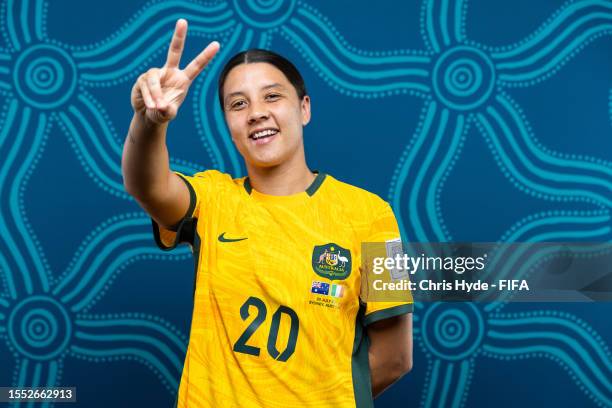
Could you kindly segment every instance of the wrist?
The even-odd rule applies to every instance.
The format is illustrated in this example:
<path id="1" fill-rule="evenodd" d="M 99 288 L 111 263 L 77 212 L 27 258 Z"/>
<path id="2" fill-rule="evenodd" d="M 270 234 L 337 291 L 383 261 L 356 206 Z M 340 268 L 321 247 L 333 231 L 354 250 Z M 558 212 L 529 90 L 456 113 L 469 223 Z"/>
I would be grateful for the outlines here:
<path id="1" fill-rule="evenodd" d="M 128 134 L 130 142 L 134 144 L 138 142 L 157 143 L 160 137 L 165 138 L 168 122 L 158 123 L 152 120 L 148 116 L 145 112 L 135 112 L 132 121 Z"/>
<path id="2" fill-rule="evenodd" d="M 146 113 L 146 108 L 141 111 L 134 111 L 134 120 L 139 127 L 147 131 L 154 131 L 167 125 L 167 122 L 158 122 L 154 120 L 148 115 Z"/>

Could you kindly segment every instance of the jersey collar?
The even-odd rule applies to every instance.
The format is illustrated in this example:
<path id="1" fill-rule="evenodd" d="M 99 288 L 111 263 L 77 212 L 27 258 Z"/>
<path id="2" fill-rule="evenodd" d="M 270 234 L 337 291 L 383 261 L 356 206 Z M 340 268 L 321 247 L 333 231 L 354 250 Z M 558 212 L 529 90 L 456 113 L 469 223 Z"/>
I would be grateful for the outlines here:
<path id="1" fill-rule="evenodd" d="M 318 190 L 327 176 L 326 174 L 316 170 L 312 171 L 317 175 L 309 187 L 305 191 L 308 196 L 313 196 Z M 253 189 L 250 182 L 249 177 L 246 177 L 243 184 L 246 191 L 249 195 L 251 194 Z"/>

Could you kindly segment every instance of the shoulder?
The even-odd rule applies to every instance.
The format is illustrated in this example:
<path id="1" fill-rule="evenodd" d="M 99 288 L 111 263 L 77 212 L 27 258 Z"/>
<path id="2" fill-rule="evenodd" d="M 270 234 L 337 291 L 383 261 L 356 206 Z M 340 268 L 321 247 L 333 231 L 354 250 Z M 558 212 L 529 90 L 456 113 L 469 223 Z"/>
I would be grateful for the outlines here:
<path id="1" fill-rule="evenodd" d="M 375 218 L 377 214 L 390 210 L 389 204 L 378 195 L 367 190 L 359 187 L 339 180 L 328 174 L 327 193 L 335 197 L 336 202 L 344 207 L 346 211 L 361 213 Z"/>
<path id="2" fill-rule="evenodd" d="M 219 171 L 214 169 L 208 169 L 194 174 L 193 177 L 198 179 L 205 180 L 211 180 L 217 182 L 229 182 L 233 181 L 231 175 Z"/>
<path id="3" fill-rule="evenodd" d="M 193 174 L 192 179 L 195 183 L 202 184 L 206 184 L 206 188 L 210 190 L 219 190 L 230 189 L 228 190 L 243 188 L 245 177 L 239 178 L 234 178 L 229 174 L 213 169 L 203 171 Z"/>
<path id="4" fill-rule="evenodd" d="M 353 185 L 331 178 L 330 186 L 338 194 L 332 199 L 341 206 L 337 208 L 336 213 L 343 212 L 343 217 L 355 230 L 360 238 L 361 242 L 382 242 L 393 239 L 397 239 L 400 235 L 398 223 L 394 213 L 390 205 L 378 195 Z"/>

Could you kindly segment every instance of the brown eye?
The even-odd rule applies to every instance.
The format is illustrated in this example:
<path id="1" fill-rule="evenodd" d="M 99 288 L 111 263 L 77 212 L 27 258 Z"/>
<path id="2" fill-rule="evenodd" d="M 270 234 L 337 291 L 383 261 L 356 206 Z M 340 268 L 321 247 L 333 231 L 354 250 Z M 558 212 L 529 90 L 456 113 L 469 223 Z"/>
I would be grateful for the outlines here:
<path id="1" fill-rule="evenodd" d="M 266 95 L 266 97 L 267 100 L 271 100 L 273 101 L 279 99 L 281 95 L 279 94 L 270 94 Z"/>
<path id="2" fill-rule="evenodd" d="M 231 109 L 237 110 L 241 109 L 245 106 L 246 102 L 244 100 L 240 100 L 235 102 L 234 102 L 230 105 Z"/>

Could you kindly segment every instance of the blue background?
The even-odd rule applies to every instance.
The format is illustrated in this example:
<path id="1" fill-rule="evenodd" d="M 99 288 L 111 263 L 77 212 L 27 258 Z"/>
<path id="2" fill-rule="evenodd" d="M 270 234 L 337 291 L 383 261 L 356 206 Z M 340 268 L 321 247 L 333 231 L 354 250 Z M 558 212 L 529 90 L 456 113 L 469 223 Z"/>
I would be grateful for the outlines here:
<path id="1" fill-rule="evenodd" d="M 168 142 L 173 168 L 190 173 L 214 167 L 240 177 L 245 171 L 216 109 L 216 74 L 227 58 L 242 49 L 257 46 L 270 48 L 293 60 L 304 75 L 312 103 L 313 119 L 304 132 L 309 165 L 378 194 L 392 203 L 406 239 L 424 241 L 611 241 L 612 189 L 612 1 L 541 1 L 435 0 L 428 2 L 311 1 L 145 2 L 110 1 L 2 1 L 0 52 L 0 217 L 0 385 L 78 386 L 78 406 L 170 406 L 174 400 L 189 330 L 193 288 L 192 261 L 187 248 L 167 255 L 154 247 L 147 217 L 121 187 L 120 149 L 132 115 L 128 94 L 136 77 L 151 66 L 162 66 L 175 19 L 185 17 L 191 22 L 183 64 L 214 38 L 222 43 L 221 53 L 193 85 L 177 119 L 170 126 Z M 376 407 L 423 406 L 612 406 L 611 304 L 505 304 L 488 309 L 483 305 L 418 305 L 415 311 L 415 358 L 413 371 L 376 401 Z M 464 338 L 435 328 L 453 326 Z M 456 316 L 443 312 L 455 307 Z"/>

